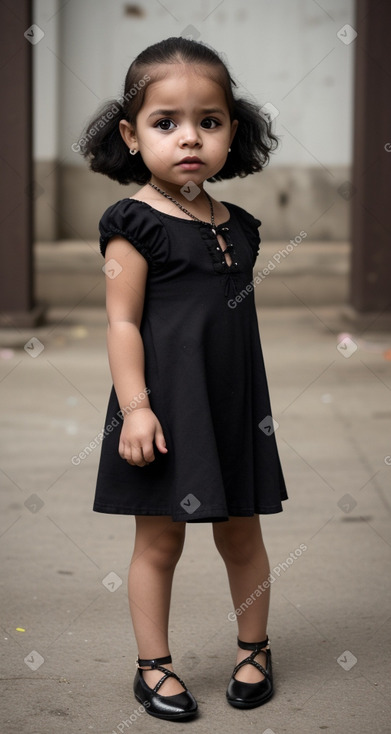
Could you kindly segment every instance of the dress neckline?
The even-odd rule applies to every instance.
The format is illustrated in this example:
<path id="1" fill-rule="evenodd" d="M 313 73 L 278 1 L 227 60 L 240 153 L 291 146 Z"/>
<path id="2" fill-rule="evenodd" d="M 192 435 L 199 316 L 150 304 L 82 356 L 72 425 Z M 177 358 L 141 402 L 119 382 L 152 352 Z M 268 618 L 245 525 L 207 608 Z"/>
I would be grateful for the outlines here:
<path id="1" fill-rule="evenodd" d="M 207 226 L 212 226 L 210 222 L 202 221 L 198 221 L 191 219 L 186 219 L 182 217 L 178 217 L 167 213 L 157 209 L 146 202 L 130 197 L 128 197 L 127 200 L 136 202 L 143 205 L 147 206 L 151 210 L 156 213 L 177 221 L 193 223 L 193 224 Z M 231 211 L 228 219 L 221 223 L 216 225 L 216 229 L 228 225 L 231 220 Z M 220 202 L 222 203 L 229 209 L 226 202 Z"/>

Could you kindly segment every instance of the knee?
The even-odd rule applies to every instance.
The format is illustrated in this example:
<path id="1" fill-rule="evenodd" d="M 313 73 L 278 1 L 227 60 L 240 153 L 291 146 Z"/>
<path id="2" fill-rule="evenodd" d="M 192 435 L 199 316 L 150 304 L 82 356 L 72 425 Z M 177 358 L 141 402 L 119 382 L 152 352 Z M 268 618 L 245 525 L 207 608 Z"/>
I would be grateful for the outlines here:
<path id="1" fill-rule="evenodd" d="M 250 562 L 263 546 L 263 543 L 261 534 L 248 533 L 248 529 L 244 528 L 243 529 L 237 528 L 230 530 L 227 527 L 227 532 L 217 532 L 215 535 L 215 544 L 218 551 L 226 563 L 241 565 L 246 565 Z"/>
<path id="2" fill-rule="evenodd" d="M 184 542 L 184 533 L 173 530 L 160 534 L 147 549 L 148 558 L 153 565 L 161 570 L 166 570 L 175 567 L 182 553 Z"/>

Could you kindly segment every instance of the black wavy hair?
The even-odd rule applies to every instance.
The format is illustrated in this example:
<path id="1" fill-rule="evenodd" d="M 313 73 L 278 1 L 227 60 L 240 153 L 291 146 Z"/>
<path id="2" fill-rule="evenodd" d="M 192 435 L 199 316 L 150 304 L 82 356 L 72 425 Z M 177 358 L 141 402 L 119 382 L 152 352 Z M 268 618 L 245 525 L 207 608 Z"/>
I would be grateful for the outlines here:
<path id="1" fill-rule="evenodd" d="M 239 124 L 224 166 L 208 182 L 246 176 L 261 170 L 268 164 L 270 154 L 278 145 L 278 138 L 271 130 L 271 124 L 267 117 L 262 115 L 257 105 L 243 98 L 234 98 L 233 89 L 236 85 L 225 64 L 216 51 L 205 44 L 180 37 L 171 37 L 148 47 L 135 58 L 126 74 L 123 97 L 105 103 L 87 124 L 79 141 L 71 147 L 89 161 L 90 170 L 106 175 L 122 184 L 136 183 L 145 184 L 151 179 L 151 173 L 144 163 L 140 154 L 131 157 L 119 130 L 119 120 L 125 119 L 135 126 L 137 115 L 142 106 L 148 85 L 164 77 L 160 65 L 179 63 L 208 66 L 208 77 L 214 80 L 224 89 L 231 120 L 237 119 Z"/>

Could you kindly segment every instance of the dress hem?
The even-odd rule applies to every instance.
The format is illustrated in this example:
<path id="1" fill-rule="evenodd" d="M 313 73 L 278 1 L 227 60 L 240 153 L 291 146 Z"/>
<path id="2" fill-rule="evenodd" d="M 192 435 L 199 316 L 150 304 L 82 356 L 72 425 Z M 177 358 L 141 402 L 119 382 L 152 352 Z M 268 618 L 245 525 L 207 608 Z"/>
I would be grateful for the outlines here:
<path id="1" fill-rule="evenodd" d="M 141 509 L 137 511 L 126 508 L 120 508 L 94 503 L 92 510 L 95 512 L 110 514 L 153 516 L 161 516 L 172 517 L 173 521 L 185 521 L 190 522 L 227 520 L 231 517 L 252 517 L 257 514 L 276 514 L 283 511 L 282 504 L 254 509 L 244 509 L 238 510 L 234 509 L 228 513 L 221 510 L 211 511 L 207 514 L 192 518 L 190 513 L 185 513 L 182 515 L 175 515 L 175 517 L 169 512 L 158 509 L 155 510 L 150 508 Z M 283 501 L 289 498 L 284 498 Z"/>

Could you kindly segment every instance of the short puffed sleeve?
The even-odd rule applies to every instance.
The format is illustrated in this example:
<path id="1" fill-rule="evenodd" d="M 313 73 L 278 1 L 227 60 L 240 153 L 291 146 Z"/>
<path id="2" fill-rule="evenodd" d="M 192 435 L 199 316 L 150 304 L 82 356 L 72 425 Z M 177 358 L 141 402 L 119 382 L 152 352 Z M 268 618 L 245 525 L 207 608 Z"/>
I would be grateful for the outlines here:
<path id="1" fill-rule="evenodd" d="M 235 212 L 239 220 L 247 241 L 251 248 L 253 256 L 253 264 L 254 266 L 260 249 L 261 238 L 258 229 L 261 226 L 262 222 L 244 209 L 236 205 L 229 204 L 228 206 Z"/>
<path id="2" fill-rule="evenodd" d="M 123 199 L 112 205 L 105 211 L 99 223 L 100 237 L 99 241 L 101 254 L 105 256 L 106 247 L 110 239 L 116 236 L 121 236 L 128 240 L 140 253 L 146 260 L 151 268 L 155 269 L 166 262 L 169 250 L 168 238 L 163 223 L 154 209 L 147 204 L 134 199 Z"/>

